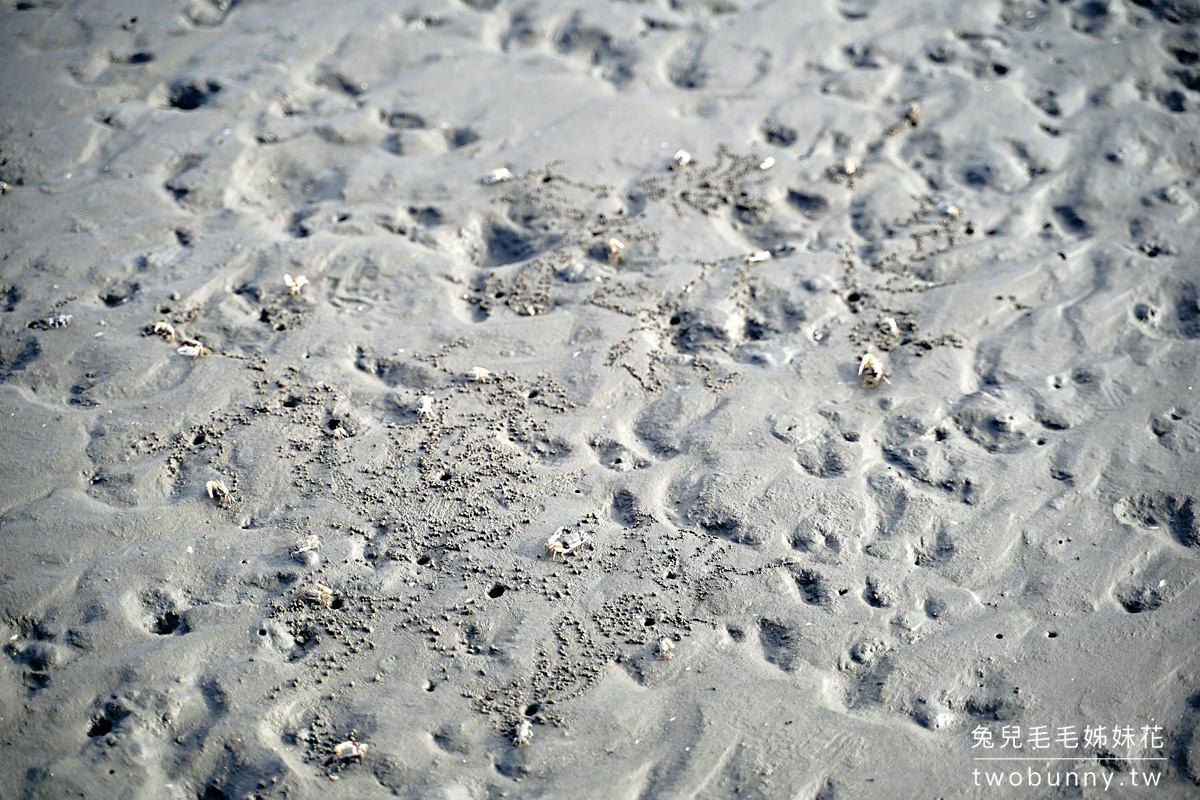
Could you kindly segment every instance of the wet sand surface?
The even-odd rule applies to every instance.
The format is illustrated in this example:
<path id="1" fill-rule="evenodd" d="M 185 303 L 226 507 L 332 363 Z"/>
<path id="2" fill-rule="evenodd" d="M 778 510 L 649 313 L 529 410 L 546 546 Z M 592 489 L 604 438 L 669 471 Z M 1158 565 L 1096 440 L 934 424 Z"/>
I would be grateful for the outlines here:
<path id="1" fill-rule="evenodd" d="M 0 798 L 264 798 L 794 798 L 1195 796 L 1200 778 L 1200 529 L 1196 497 L 1200 444 L 1200 271 L 1196 264 L 1200 158 L 1200 5 L 1189 0 L 1059 2 L 619 0 L 31 2 L 0 10 L 0 538 Z"/>

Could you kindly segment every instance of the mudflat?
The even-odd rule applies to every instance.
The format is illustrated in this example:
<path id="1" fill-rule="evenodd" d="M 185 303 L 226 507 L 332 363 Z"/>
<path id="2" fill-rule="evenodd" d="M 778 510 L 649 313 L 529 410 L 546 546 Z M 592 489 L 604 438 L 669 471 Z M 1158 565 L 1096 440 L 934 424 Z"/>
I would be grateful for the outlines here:
<path id="1" fill-rule="evenodd" d="M 1200 5 L 1192 0 L 988 1 L 519 0 L 63 2 L 22 0 L 0 10 L 0 798 L 598 798 L 1195 797 L 1200 779 L 1200 522 L 1200 269 L 1196 268 L 1200 161 Z"/>

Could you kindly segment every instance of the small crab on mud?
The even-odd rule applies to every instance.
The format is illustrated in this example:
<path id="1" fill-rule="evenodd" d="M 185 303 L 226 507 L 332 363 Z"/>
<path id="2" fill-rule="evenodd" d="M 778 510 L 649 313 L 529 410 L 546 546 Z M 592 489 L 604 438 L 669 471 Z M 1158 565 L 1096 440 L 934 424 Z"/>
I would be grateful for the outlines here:
<path id="1" fill-rule="evenodd" d="M 866 353 L 862 357 L 859 364 L 858 374 L 864 387 L 875 388 L 882 382 L 890 385 L 890 381 L 887 377 L 883 364 L 870 353 Z"/>
<path id="2" fill-rule="evenodd" d="M 232 501 L 232 492 L 222 480 L 217 479 L 206 482 L 206 490 L 209 497 L 215 501 L 217 505 L 223 508 L 228 507 Z"/>
<path id="3" fill-rule="evenodd" d="M 291 551 L 295 557 L 307 552 L 318 552 L 321 548 L 321 544 L 318 536 L 311 534 L 305 536 Z"/>
<path id="4" fill-rule="evenodd" d="M 495 377 L 493 372 L 485 368 L 476 366 L 463 373 L 463 377 L 470 382 L 489 383 L 493 381 Z"/>
<path id="5" fill-rule="evenodd" d="M 331 607 L 333 603 L 333 589 L 321 583 L 315 583 L 311 586 L 302 588 L 297 590 L 297 594 L 303 599 L 311 603 L 325 607 Z"/>
<path id="6" fill-rule="evenodd" d="M 197 340 L 190 339 L 186 339 L 181 342 L 181 346 L 176 350 L 180 354 L 192 358 L 199 358 L 204 356 L 211 355 L 212 351 Z"/>
<path id="7" fill-rule="evenodd" d="M 168 343 L 175 341 L 177 337 L 177 333 L 173 325 L 164 320 L 160 320 L 147 327 L 145 335 L 153 335 L 158 336 Z"/>
<path id="8" fill-rule="evenodd" d="M 582 531 L 573 531 L 564 526 L 553 533 L 543 547 L 554 559 L 565 560 L 565 556 L 569 554 L 585 544 L 592 545 L 593 539 L 590 534 Z"/>
<path id="9" fill-rule="evenodd" d="M 294 277 L 285 273 L 283 277 L 289 296 L 293 296 L 301 292 L 305 286 L 310 283 L 306 276 L 300 275 Z"/>

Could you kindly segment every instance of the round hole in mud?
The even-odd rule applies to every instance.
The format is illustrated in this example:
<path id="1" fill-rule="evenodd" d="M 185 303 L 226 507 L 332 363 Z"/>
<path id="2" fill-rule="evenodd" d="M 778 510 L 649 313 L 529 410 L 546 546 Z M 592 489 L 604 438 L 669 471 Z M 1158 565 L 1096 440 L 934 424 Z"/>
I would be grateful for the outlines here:
<path id="1" fill-rule="evenodd" d="M 502 596 L 506 592 L 506 587 L 501 584 L 495 584 L 487 593 L 489 597 L 494 599 Z"/>
<path id="2" fill-rule="evenodd" d="M 423 566 L 428 565 L 431 561 L 430 556 L 424 555 L 418 558 L 416 562 L 418 565 Z"/>
<path id="3" fill-rule="evenodd" d="M 1056 631 L 1047 631 L 1046 635 L 1048 639 L 1049 638 L 1057 638 L 1058 634 Z"/>
<path id="4" fill-rule="evenodd" d="M 332 600 L 330 607 L 333 609 L 341 609 L 345 604 L 345 599 L 341 597 L 337 597 Z"/>
<path id="5" fill-rule="evenodd" d="M 440 475 L 440 480 L 444 482 L 449 481 L 452 477 L 452 475 L 448 470 Z"/>
<path id="6" fill-rule="evenodd" d="M 201 431 L 202 432 L 197 433 L 193 440 L 193 445 L 201 445 L 205 443 L 207 438 L 205 432 Z"/>
<path id="7" fill-rule="evenodd" d="M 532 717 L 538 713 L 539 709 L 539 705 L 535 703 L 527 705 L 523 711 L 525 717 Z"/>
<path id="8" fill-rule="evenodd" d="M 282 405 L 287 408 L 294 408 L 298 406 L 301 402 L 299 398 L 293 396 L 289 396 L 283 403 Z"/>
<path id="9" fill-rule="evenodd" d="M 862 295 L 856 292 L 850 292 L 846 297 L 846 301 L 849 303 L 856 303 L 862 299 Z"/>
<path id="10" fill-rule="evenodd" d="M 264 628 L 260 628 L 258 632 L 258 635 L 262 636 L 266 636 L 268 631 Z"/>
<path id="11" fill-rule="evenodd" d="M 340 420 L 334 418 L 329 420 L 328 425 L 329 430 L 336 430 L 341 427 L 342 424 Z"/>
<path id="12" fill-rule="evenodd" d="M 677 574 L 673 571 L 668 571 L 665 575 L 665 579 L 672 580 L 677 579 Z"/>
<path id="13" fill-rule="evenodd" d="M 166 612 L 157 618 L 150 626 L 150 631 L 158 635 L 169 635 L 178 631 L 181 633 L 186 633 L 187 629 L 181 617 L 177 613 L 171 612 Z"/>
<path id="14" fill-rule="evenodd" d="M 669 320 L 669 324 L 673 326 L 678 325 L 682 322 L 680 315 L 673 315 Z"/>
<path id="15" fill-rule="evenodd" d="M 996 639 L 1003 639 L 1004 637 L 1002 633 L 997 633 L 995 636 Z"/>
<path id="16" fill-rule="evenodd" d="M 112 731 L 113 725 L 112 721 L 107 717 L 103 717 L 94 720 L 87 733 L 88 737 L 95 738 L 106 735 Z"/>
<path id="17" fill-rule="evenodd" d="M 533 398 L 537 398 L 540 394 L 539 390 L 534 389 L 529 392 L 527 396 L 532 399 Z"/>
<path id="18" fill-rule="evenodd" d="M 652 617 L 647 617 L 644 621 L 644 625 L 647 627 L 651 627 L 656 624 L 656 620 Z"/>
<path id="19" fill-rule="evenodd" d="M 433 692 L 437 686 L 431 681 L 427 680 L 424 684 L 424 689 L 428 692 Z"/>

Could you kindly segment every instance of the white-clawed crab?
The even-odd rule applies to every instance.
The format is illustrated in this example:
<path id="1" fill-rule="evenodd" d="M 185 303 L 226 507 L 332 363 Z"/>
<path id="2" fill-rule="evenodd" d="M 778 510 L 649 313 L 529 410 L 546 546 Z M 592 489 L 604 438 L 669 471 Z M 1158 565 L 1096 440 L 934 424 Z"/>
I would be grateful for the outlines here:
<path id="1" fill-rule="evenodd" d="M 299 556 L 305 553 L 312 552 L 318 552 L 321 548 L 321 544 L 319 539 L 314 533 L 306 536 L 292 549 L 293 556 Z"/>
<path id="2" fill-rule="evenodd" d="M 588 533 L 581 531 L 574 531 L 562 526 L 550 536 L 544 548 L 554 559 L 565 560 L 565 556 L 569 554 L 585 544 L 592 545 L 593 539 Z"/>
<path id="3" fill-rule="evenodd" d="M 325 607 L 331 607 L 333 600 L 333 589 L 320 583 L 314 583 L 312 586 L 299 589 L 297 593 L 301 598 L 309 602 Z"/>
<path id="4" fill-rule="evenodd" d="M 212 354 L 210 350 L 198 341 L 191 339 L 182 340 L 180 348 L 176 351 L 180 354 L 192 358 L 198 358 Z"/>
<path id="5" fill-rule="evenodd" d="M 223 508 L 228 506 L 232 501 L 232 492 L 222 480 L 218 479 L 210 480 L 206 483 L 206 490 L 209 497 L 215 501 L 217 505 Z"/>
<path id="6" fill-rule="evenodd" d="M 175 328 L 168 322 L 164 320 L 159 320 L 154 323 L 152 327 L 147 330 L 147 335 L 156 335 L 160 337 L 165 341 L 169 343 L 175 341 L 177 336 Z"/>
<path id="7" fill-rule="evenodd" d="M 365 755 L 368 749 L 369 744 L 356 742 L 352 740 L 348 740 L 335 745 L 333 749 L 333 754 L 336 759 L 343 761 L 361 760 Z"/>
<path id="8" fill-rule="evenodd" d="M 625 248 L 625 244 L 619 238 L 613 237 L 607 240 L 605 247 L 608 262 L 615 264 L 621 260 Z"/>
<path id="9" fill-rule="evenodd" d="M 500 167 L 490 171 L 480 179 L 486 185 L 492 185 L 504 183 L 514 180 L 515 176 L 507 167 Z"/>
<path id="10" fill-rule="evenodd" d="M 957 220 L 962 216 L 962 212 L 961 208 L 954 204 L 947 202 L 942 202 L 937 205 L 937 210 L 947 218 L 953 220 Z"/>
<path id="11" fill-rule="evenodd" d="M 427 395 L 419 397 L 417 404 L 416 413 L 421 419 L 432 420 L 436 418 L 434 407 L 434 397 Z"/>
<path id="12" fill-rule="evenodd" d="M 513 745 L 519 747 L 526 747 L 531 743 L 533 736 L 532 725 L 528 719 L 522 719 L 516 727 L 514 737 L 512 740 Z"/>
<path id="13" fill-rule="evenodd" d="M 309 284 L 309 280 L 304 275 L 294 276 L 285 273 L 283 277 L 289 295 L 295 295 L 301 292 L 304 287 Z"/>
<path id="14" fill-rule="evenodd" d="M 463 375 L 467 381 L 483 383 L 488 383 L 494 380 L 494 373 L 485 368 L 476 366 L 466 371 Z"/>
<path id="15" fill-rule="evenodd" d="M 882 363 L 870 353 L 866 353 L 862 357 L 859 365 L 858 374 L 861 378 L 863 386 L 874 388 L 879 386 L 881 381 L 890 385 L 890 381 L 887 377 Z"/>

